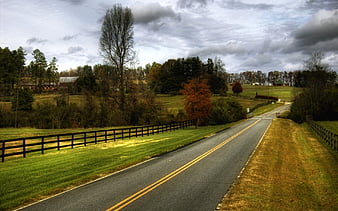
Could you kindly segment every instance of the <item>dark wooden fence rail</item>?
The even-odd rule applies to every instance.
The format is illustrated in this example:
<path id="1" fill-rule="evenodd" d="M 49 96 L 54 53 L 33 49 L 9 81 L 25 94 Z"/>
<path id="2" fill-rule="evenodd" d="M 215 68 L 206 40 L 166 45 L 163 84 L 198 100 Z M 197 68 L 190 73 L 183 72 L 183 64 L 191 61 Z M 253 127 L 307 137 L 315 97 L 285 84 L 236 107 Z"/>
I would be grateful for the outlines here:
<path id="1" fill-rule="evenodd" d="M 21 155 L 25 158 L 27 153 L 29 153 L 41 151 L 42 155 L 47 150 L 55 149 L 59 150 L 68 147 L 73 148 L 77 146 L 87 146 L 87 144 L 95 144 L 101 142 L 114 141 L 127 138 L 152 135 L 184 128 L 195 125 L 196 121 L 194 120 L 188 120 L 184 121 L 176 122 L 166 124 L 158 125 L 146 126 L 138 127 L 122 128 L 103 130 L 80 132 L 75 133 L 57 134 L 53 135 L 19 138 L 7 140 L 0 140 L 0 150 L 2 162 L 4 162 L 6 157 Z"/>
<path id="2" fill-rule="evenodd" d="M 316 122 L 309 118 L 307 118 L 307 121 L 311 128 L 330 146 L 333 150 L 338 151 L 338 135 L 332 132 L 320 125 L 316 123 Z"/>

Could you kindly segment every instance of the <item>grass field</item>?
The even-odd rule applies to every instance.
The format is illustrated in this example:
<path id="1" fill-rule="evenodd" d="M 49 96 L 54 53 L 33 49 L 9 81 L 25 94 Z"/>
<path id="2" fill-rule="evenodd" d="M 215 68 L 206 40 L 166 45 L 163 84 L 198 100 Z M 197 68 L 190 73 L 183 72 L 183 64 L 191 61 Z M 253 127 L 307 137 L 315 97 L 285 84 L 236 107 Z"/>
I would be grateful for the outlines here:
<path id="1" fill-rule="evenodd" d="M 255 97 L 256 93 L 260 95 L 274 96 L 278 97 L 282 101 L 292 101 L 294 96 L 299 94 L 299 93 L 301 90 L 301 88 L 285 86 L 259 86 L 247 85 L 243 85 L 243 93 L 240 94 L 244 96 Z"/>
<path id="2" fill-rule="evenodd" d="M 243 85 L 243 92 L 239 95 L 254 98 L 256 93 L 262 95 L 278 96 L 282 101 L 291 101 L 294 95 L 299 93 L 300 89 L 301 88 L 282 86 L 261 86 Z M 162 102 L 164 106 L 165 106 L 171 111 L 175 113 L 184 108 L 184 103 L 183 96 L 179 95 L 175 96 L 165 95 L 160 94 L 156 96 L 158 102 Z M 35 108 L 38 103 L 48 102 L 55 103 L 55 98 L 61 96 L 61 94 L 48 93 L 44 94 L 38 94 L 34 95 L 34 100 L 33 107 Z M 84 95 L 70 95 L 66 96 L 67 100 L 71 103 L 75 103 L 81 105 L 84 99 Z M 240 101 L 240 103 L 245 107 L 249 107 L 253 102 L 249 99 L 245 99 L 237 97 L 236 99 Z M 0 102 L 0 106 L 2 106 L 7 109 L 11 108 L 11 102 Z M 217 99 L 217 96 L 212 97 Z M 228 93 L 232 93 L 230 90 Z"/>
<path id="3" fill-rule="evenodd" d="M 338 121 L 317 121 L 319 122 L 315 122 L 322 126 L 331 131 L 331 132 L 335 132 L 333 133 L 338 134 Z"/>
<path id="4" fill-rule="evenodd" d="M 181 110 L 184 110 L 184 99 L 182 95 L 171 96 L 167 95 L 158 95 L 157 98 L 157 102 L 160 102 L 164 107 L 168 109 L 168 111 L 172 113 L 176 113 Z M 239 97 L 234 96 L 228 97 L 217 96 L 213 96 L 211 100 L 215 100 L 221 98 L 230 98 L 240 103 L 244 109 L 248 108 L 252 108 L 259 104 L 266 102 L 265 100 L 256 99 L 252 99 Z"/>
<path id="5" fill-rule="evenodd" d="M 283 105 L 283 104 L 276 103 L 274 104 L 270 104 L 259 107 L 253 111 L 253 115 L 256 116 L 257 116 L 270 111 L 274 109 Z"/>
<path id="6" fill-rule="evenodd" d="M 233 124 L 192 128 L 150 136 L 105 143 L 72 149 L 66 149 L 58 151 L 46 151 L 46 154 L 32 153 L 25 158 L 9 158 L 4 163 L 0 163 L 0 210 L 9 210 L 19 206 L 25 204 L 41 199 L 49 195 L 57 193 L 75 186 L 137 163 L 155 156 L 175 149 L 182 146 L 193 142 L 220 130 L 230 127 Z"/>
<path id="7" fill-rule="evenodd" d="M 224 198 L 218 210 L 322 210 L 337 210 L 338 204 L 338 155 L 330 151 L 318 141 L 313 133 L 306 124 L 300 125 L 286 119 L 276 119 L 273 123 L 259 146 L 239 178 Z"/>
<path id="8" fill-rule="evenodd" d="M 18 138 L 25 137 L 39 136 L 50 135 L 68 133 L 72 133 L 90 131 L 101 130 L 117 128 L 121 128 L 119 127 L 115 127 L 95 128 L 90 128 L 84 129 L 80 128 L 72 129 L 40 129 L 25 127 L 27 128 L 0 128 L 0 140 L 5 140 Z"/>

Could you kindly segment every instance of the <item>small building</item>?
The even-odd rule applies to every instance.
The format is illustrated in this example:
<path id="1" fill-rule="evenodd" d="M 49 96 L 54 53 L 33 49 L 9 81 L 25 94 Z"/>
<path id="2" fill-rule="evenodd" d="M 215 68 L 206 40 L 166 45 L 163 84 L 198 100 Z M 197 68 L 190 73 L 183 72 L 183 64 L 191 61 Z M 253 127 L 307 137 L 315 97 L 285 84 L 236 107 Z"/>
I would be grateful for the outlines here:
<path id="1" fill-rule="evenodd" d="M 58 88 L 61 89 L 66 89 L 73 85 L 79 77 L 77 76 L 73 77 L 60 77 L 59 80 Z"/>

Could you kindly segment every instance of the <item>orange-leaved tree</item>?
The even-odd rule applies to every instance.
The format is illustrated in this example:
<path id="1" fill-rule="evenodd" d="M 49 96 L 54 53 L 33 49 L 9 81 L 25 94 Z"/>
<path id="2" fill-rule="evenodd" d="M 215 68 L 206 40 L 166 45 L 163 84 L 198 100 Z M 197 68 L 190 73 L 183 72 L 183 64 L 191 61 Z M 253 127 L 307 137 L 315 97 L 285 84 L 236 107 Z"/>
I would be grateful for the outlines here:
<path id="1" fill-rule="evenodd" d="M 184 95 L 185 103 L 185 110 L 187 114 L 190 119 L 196 119 L 196 128 L 199 124 L 199 123 L 208 118 L 210 114 L 211 110 L 211 93 L 210 88 L 208 84 L 208 80 L 206 79 L 195 78 L 188 81 L 188 82 L 183 84 L 183 88 L 180 92 Z"/>

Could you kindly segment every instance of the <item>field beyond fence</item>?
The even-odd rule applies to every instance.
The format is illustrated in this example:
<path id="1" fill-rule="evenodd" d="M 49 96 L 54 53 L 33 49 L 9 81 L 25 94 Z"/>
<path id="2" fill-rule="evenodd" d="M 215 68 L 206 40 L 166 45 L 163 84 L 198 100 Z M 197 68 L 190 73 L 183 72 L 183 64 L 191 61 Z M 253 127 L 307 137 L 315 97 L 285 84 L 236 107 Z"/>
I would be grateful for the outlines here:
<path id="1" fill-rule="evenodd" d="M 41 152 L 43 155 L 46 150 L 56 149 L 59 150 L 62 148 L 73 148 L 77 146 L 85 146 L 88 144 L 96 144 L 100 142 L 114 141 L 127 138 L 152 135 L 184 128 L 195 125 L 197 121 L 193 120 L 188 120 L 184 121 L 176 122 L 165 124 L 148 126 L 124 128 L 90 131 L 71 133 L 57 134 L 53 135 L 41 136 L 28 137 L 5 140 L 0 140 L 0 149 L 2 162 L 4 162 L 6 157 L 22 155 L 26 158 L 26 154 L 34 152 Z"/>
<path id="2" fill-rule="evenodd" d="M 333 150 L 338 151 L 338 135 L 322 126 L 317 123 L 310 118 L 307 118 L 307 121 L 310 126 L 315 132 L 318 135 L 330 146 Z"/>

